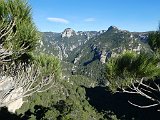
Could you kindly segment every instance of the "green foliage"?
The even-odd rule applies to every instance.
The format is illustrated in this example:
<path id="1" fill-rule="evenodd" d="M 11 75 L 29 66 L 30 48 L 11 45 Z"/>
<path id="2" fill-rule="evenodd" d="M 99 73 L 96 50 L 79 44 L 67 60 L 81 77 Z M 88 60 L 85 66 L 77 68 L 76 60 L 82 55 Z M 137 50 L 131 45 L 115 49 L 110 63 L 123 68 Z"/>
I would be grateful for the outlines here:
<path id="1" fill-rule="evenodd" d="M 61 75 L 61 67 L 59 59 L 53 56 L 41 53 L 38 55 L 34 55 L 33 53 L 34 57 L 33 64 L 35 64 L 35 65 L 40 67 L 43 74 L 46 75 L 50 74 L 54 74 L 57 79 L 60 79 Z"/>
<path id="2" fill-rule="evenodd" d="M 153 51 L 158 52 L 160 53 L 160 30 L 153 32 L 149 34 L 148 39 L 148 43 Z"/>
<path id="3" fill-rule="evenodd" d="M 85 76 L 79 75 L 72 75 L 69 80 L 75 84 L 77 86 L 83 86 L 88 88 L 97 86 L 98 85 L 96 80 L 91 79 Z"/>
<path id="4" fill-rule="evenodd" d="M 1 0 L 0 3 L 0 18 L 1 36 L 4 32 L 5 33 L 7 34 L 1 38 L 0 41 L 6 49 L 8 49 L 14 53 L 12 57 L 15 59 L 19 58 L 24 54 L 29 54 L 29 52 L 31 52 L 36 49 L 37 44 L 40 39 L 39 33 L 32 20 L 31 9 L 31 8 L 28 4 L 28 3 L 23 0 Z M 27 57 L 29 57 L 28 55 Z"/>
<path id="5" fill-rule="evenodd" d="M 131 81 L 134 82 L 134 80 L 138 80 L 142 78 L 143 77 L 145 77 L 149 79 L 160 75 L 160 66 L 158 66 L 159 60 L 157 56 L 153 55 L 152 56 L 145 53 L 137 54 L 133 52 L 128 51 L 120 55 L 116 58 L 112 58 L 107 62 L 106 67 L 106 76 L 107 78 L 110 82 L 110 87 L 112 90 L 116 90 L 118 86 L 120 87 L 124 87 L 132 83 L 131 82 Z"/>
<path id="6" fill-rule="evenodd" d="M 68 80 L 64 80 L 60 82 L 49 90 L 45 92 L 41 93 L 37 93 L 30 97 L 29 96 L 28 102 L 23 104 L 22 108 L 17 111 L 19 114 L 22 113 L 24 115 L 25 112 L 29 110 L 33 113 L 30 117 L 34 119 L 36 116 L 35 112 L 37 111 L 34 106 L 36 105 L 40 106 L 44 106 L 42 108 L 43 111 L 43 108 L 48 108 L 47 111 L 40 113 L 44 115 L 42 119 L 48 120 L 52 119 L 57 120 L 77 120 L 75 119 L 82 120 L 90 120 L 88 119 L 99 120 L 100 118 L 104 118 L 102 114 L 97 112 L 89 103 L 87 99 L 85 93 L 86 95 L 85 88 L 81 86 L 84 85 L 89 86 L 89 80 L 86 80 L 85 82 L 85 77 L 79 76 L 73 76 L 72 78 Z M 81 81 L 79 80 L 84 79 Z"/>

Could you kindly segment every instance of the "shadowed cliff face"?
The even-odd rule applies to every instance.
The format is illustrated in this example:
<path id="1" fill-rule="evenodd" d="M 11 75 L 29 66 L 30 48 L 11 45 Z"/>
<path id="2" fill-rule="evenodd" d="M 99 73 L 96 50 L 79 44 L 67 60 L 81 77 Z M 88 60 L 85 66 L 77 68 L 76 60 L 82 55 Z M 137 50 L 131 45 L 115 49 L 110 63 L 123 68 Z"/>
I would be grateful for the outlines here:
<path id="1" fill-rule="evenodd" d="M 100 112 L 111 111 L 109 112 L 114 112 L 114 114 L 116 114 L 118 119 L 125 120 L 133 120 L 131 119 L 140 120 L 159 120 L 160 118 L 160 113 L 155 110 L 158 108 L 142 109 L 135 107 L 128 103 L 128 100 L 133 101 L 131 102 L 136 103 L 142 105 L 152 104 L 144 98 L 143 97 L 131 94 L 117 93 L 113 94 L 110 92 L 105 89 L 107 88 L 101 87 L 96 87 L 94 88 L 86 88 L 86 95 L 89 99 L 89 103 L 94 107 Z"/>

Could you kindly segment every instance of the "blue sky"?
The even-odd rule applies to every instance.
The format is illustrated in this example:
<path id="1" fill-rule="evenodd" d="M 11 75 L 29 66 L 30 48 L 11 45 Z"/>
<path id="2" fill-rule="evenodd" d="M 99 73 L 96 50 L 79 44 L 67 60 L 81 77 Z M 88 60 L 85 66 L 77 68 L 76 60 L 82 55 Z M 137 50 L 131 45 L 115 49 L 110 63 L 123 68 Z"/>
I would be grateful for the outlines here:
<path id="1" fill-rule="evenodd" d="M 113 25 L 116 26 L 121 29 L 132 31 L 146 31 L 155 30 L 158 28 L 158 24 L 160 20 L 160 0 L 28 0 L 32 8 L 33 19 L 37 26 L 40 31 L 48 31 L 61 32 L 66 28 L 72 28 L 77 31 L 103 30 L 107 30 L 109 26 Z"/>

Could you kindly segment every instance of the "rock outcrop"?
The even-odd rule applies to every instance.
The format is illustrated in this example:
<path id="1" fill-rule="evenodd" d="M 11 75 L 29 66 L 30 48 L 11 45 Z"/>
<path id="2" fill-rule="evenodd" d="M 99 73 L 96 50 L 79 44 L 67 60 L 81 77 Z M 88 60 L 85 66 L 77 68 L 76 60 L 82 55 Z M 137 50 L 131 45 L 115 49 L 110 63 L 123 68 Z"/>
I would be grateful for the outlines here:
<path id="1" fill-rule="evenodd" d="M 68 37 L 69 38 L 77 33 L 72 29 L 70 28 L 66 28 L 62 33 L 62 39 L 64 37 Z"/>
<path id="2" fill-rule="evenodd" d="M 23 88 L 21 87 L 13 88 L 14 84 L 13 79 L 14 78 L 10 77 L 3 76 L 2 78 L 1 76 L 0 85 L 0 98 L 1 106 L 6 106 L 8 109 L 8 111 L 15 113 L 15 111 L 21 107 L 23 103 L 23 98 L 21 97 L 23 92 Z"/>

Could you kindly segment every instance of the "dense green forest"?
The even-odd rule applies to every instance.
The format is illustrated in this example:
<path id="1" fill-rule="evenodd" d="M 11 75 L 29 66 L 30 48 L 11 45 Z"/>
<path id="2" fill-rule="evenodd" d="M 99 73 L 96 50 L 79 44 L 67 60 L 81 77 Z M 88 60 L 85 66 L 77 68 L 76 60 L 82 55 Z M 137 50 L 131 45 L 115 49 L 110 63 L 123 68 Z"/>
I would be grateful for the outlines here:
<path id="1" fill-rule="evenodd" d="M 25 0 L 1 0 L 0 3 L 0 119 L 5 120 L 149 120 L 160 119 L 159 111 L 160 107 L 160 30 L 148 32 L 147 43 L 140 41 L 133 40 L 129 32 L 124 32 L 109 28 L 108 31 L 99 36 L 97 32 L 91 32 L 91 34 L 97 34 L 85 43 L 86 37 L 84 36 L 78 36 L 78 38 L 83 39 L 82 44 L 83 49 L 76 49 L 78 50 L 73 52 L 68 50 L 72 55 L 64 61 L 60 60 L 57 56 L 44 52 L 40 46 L 40 44 L 43 38 L 43 33 L 39 32 L 33 21 L 31 11 L 31 7 Z M 116 56 L 108 57 L 103 64 L 99 62 L 104 50 L 105 44 L 111 45 L 114 50 L 119 45 L 126 49 L 118 52 Z M 138 53 L 126 47 L 130 41 L 133 41 L 133 47 L 142 44 L 142 50 L 138 52 Z M 73 62 L 75 56 L 77 57 L 81 52 L 83 55 L 78 63 Z M 63 38 L 59 44 L 63 44 L 61 42 L 68 38 Z M 101 45 L 95 47 L 92 43 Z M 75 43 L 69 42 L 67 45 Z M 105 49 L 110 52 L 109 48 Z M 72 37 L 73 40 L 77 38 Z M 73 41 L 77 44 L 77 41 Z"/>

